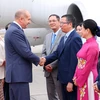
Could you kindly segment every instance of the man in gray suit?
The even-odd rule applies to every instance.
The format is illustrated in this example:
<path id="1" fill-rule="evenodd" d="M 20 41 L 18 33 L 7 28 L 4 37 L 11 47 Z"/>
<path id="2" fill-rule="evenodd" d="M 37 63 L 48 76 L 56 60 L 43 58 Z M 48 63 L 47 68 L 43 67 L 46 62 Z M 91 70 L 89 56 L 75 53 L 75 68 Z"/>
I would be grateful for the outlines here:
<path id="1" fill-rule="evenodd" d="M 46 35 L 46 37 L 44 43 L 42 52 L 42 56 L 46 56 L 54 52 L 56 49 L 59 43 L 61 38 L 64 34 L 61 30 L 60 27 L 60 17 L 58 15 L 54 14 L 53 14 L 49 16 L 48 21 L 49 25 L 53 32 L 50 33 Z M 52 63 L 46 66 L 44 66 L 44 69 L 45 75 L 44 75 L 46 78 L 47 91 L 48 97 L 49 100 L 58 100 L 58 99 L 62 100 L 62 94 L 61 85 L 59 81 L 57 79 L 57 74 L 58 70 L 57 66 L 58 68 L 57 64 L 57 60 Z"/>

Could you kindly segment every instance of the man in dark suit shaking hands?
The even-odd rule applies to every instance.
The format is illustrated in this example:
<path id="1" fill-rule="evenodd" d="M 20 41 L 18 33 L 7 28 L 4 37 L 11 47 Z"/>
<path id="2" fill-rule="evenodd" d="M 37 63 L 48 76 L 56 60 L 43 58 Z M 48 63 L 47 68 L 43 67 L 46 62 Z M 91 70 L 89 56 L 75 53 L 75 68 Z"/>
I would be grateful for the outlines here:
<path id="1" fill-rule="evenodd" d="M 29 12 L 26 10 L 20 9 L 22 10 L 18 10 L 15 14 L 15 21 L 12 22 L 10 26 L 6 32 L 5 37 L 5 44 L 6 60 L 6 82 L 10 83 L 9 84 L 9 88 L 10 100 L 30 100 L 29 86 L 29 82 L 32 82 L 32 63 L 36 65 L 37 66 L 39 64 L 40 60 L 41 59 L 31 52 L 31 50 L 30 45 L 24 33 L 23 29 L 27 28 L 27 25 L 30 24 L 31 20 L 31 16 Z"/>
<path id="2" fill-rule="evenodd" d="M 73 77 L 77 64 L 77 59 L 76 55 L 77 53 L 80 49 L 82 45 L 82 42 L 80 37 L 76 32 L 74 28 L 75 26 L 75 20 L 74 16 L 73 16 L 69 14 L 67 15 L 63 15 L 61 18 L 60 25 L 62 30 L 65 34 L 64 38 L 63 36 L 58 46 L 57 50 L 48 56 L 44 58 L 44 62 L 46 61 L 45 65 L 46 64 L 51 63 L 53 61 L 57 59 L 58 59 L 58 79 L 61 83 L 62 86 L 63 100 L 77 100 L 77 88 L 74 86 L 73 81 Z"/>

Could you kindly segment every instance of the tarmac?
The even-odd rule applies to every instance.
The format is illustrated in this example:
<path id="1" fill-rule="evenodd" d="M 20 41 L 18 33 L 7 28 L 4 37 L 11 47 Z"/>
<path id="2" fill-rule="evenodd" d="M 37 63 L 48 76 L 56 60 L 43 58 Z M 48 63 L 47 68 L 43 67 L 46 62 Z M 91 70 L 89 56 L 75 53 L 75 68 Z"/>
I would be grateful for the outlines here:
<path id="1" fill-rule="evenodd" d="M 44 76 L 43 67 L 41 66 L 36 66 L 34 64 L 32 70 L 33 68 L 33 81 L 34 82 L 30 83 L 30 96 L 31 100 L 48 100 L 46 88 L 46 81 Z M 40 57 L 41 56 L 42 46 L 41 44 L 40 46 L 38 46 L 32 47 L 32 51 L 38 56 Z"/>
<path id="2" fill-rule="evenodd" d="M 39 66 L 37 67 L 33 65 L 33 81 L 34 82 L 30 83 L 30 94 L 31 100 L 48 100 L 47 96 L 46 87 L 46 83 L 44 75 L 43 68 Z"/>

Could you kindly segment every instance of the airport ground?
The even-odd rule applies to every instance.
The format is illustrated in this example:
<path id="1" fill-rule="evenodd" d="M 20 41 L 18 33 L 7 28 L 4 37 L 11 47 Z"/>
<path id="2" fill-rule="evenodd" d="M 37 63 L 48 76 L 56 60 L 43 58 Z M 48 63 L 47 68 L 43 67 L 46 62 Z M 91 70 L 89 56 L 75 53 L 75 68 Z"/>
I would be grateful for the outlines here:
<path id="1" fill-rule="evenodd" d="M 43 68 L 41 66 L 37 66 L 33 65 L 33 81 L 34 82 L 30 83 L 30 92 L 31 100 L 48 100 L 47 96 L 46 87 L 46 83 L 44 75 Z M 39 46 L 32 47 L 32 50 L 36 55 L 41 56 L 42 46 L 43 45 L 39 45 Z"/>

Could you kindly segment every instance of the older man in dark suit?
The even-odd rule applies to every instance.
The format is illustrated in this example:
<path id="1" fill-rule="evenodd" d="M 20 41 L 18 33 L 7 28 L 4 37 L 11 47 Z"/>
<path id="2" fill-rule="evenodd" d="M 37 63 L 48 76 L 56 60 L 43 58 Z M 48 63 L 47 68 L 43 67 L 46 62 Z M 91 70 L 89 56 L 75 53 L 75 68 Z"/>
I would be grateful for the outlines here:
<path id="1" fill-rule="evenodd" d="M 40 61 L 39 57 L 38 57 L 34 54 L 31 51 L 30 45 L 24 33 L 23 28 L 24 30 L 31 21 L 31 17 L 30 13 L 26 10 L 20 9 L 22 10 L 18 10 L 15 14 L 15 21 L 12 22 L 5 35 L 5 43 L 6 59 L 6 82 L 10 83 L 9 84 L 9 86 L 10 100 L 30 100 L 29 86 L 29 82 L 32 82 L 32 63 L 36 65 L 38 65 Z"/>
<path id="2" fill-rule="evenodd" d="M 74 28 L 75 26 L 75 19 L 72 15 L 68 14 L 69 15 L 63 15 L 61 18 L 61 28 L 62 30 L 65 34 L 64 38 L 63 36 L 60 42 L 56 51 L 50 55 L 46 57 L 46 59 L 44 57 L 44 61 L 45 63 L 45 59 L 46 61 L 45 65 L 46 64 L 50 63 L 55 60 L 58 59 L 58 80 L 61 82 L 62 86 L 63 100 L 77 100 L 77 88 L 74 86 L 73 81 L 73 77 L 76 67 L 77 63 L 77 59 L 76 55 L 77 53 L 80 49 L 82 45 L 82 42 L 80 37 L 77 33 Z"/>

